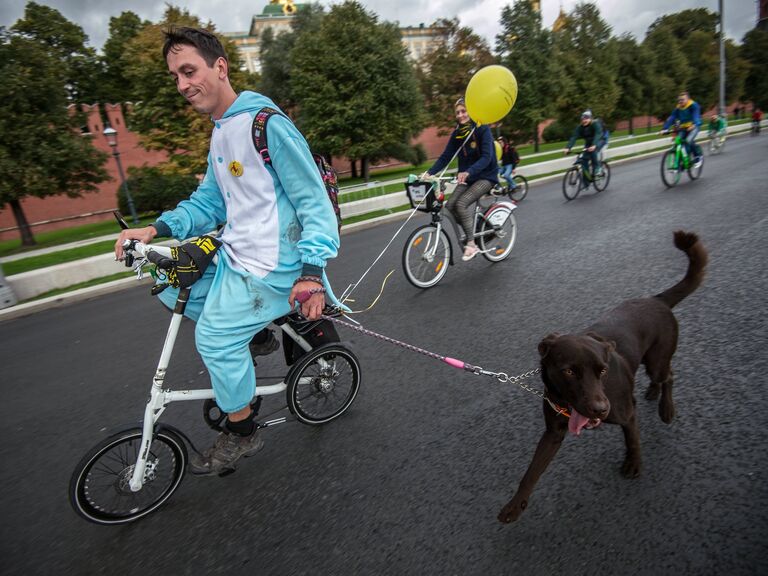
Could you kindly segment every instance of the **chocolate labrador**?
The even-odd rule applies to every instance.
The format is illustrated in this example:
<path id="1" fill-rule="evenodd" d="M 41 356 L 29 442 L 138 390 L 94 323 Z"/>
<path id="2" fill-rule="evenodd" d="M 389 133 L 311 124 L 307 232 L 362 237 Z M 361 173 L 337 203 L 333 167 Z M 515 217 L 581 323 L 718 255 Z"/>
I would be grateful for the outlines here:
<path id="1" fill-rule="evenodd" d="M 498 516 L 501 522 L 508 523 L 516 520 L 526 507 L 535 485 L 559 449 L 567 432 L 577 435 L 604 422 L 621 425 L 626 445 L 626 456 L 622 468 L 623 475 L 630 478 L 637 477 L 641 469 L 641 457 L 634 396 L 634 376 L 640 364 L 644 365 L 651 382 L 645 395 L 648 400 L 659 399 L 658 412 L 663 422 L 670 423 L 675 413 L 672 392 L 673 380 L 671 362 L 678 341 L 678 325 L 671 309 L 698 288 L 702 281 L 708 258 L 706 251 L 696 234 L 677 230 L 674 234 L 674 245 L 686 254 L 689 260 L 687 272 L 682 280 L 667 290 L 653 297 L 627 300 L 606 314 L 583 332 L 564 335 L 550 334 L 540 342 L 538 349 L 541 359 L 541 376 L 545 386 L 546 398 L 543 404 L 546 429 L 537 446 L 533 459 L 512 499 L 503 507 Z"/>

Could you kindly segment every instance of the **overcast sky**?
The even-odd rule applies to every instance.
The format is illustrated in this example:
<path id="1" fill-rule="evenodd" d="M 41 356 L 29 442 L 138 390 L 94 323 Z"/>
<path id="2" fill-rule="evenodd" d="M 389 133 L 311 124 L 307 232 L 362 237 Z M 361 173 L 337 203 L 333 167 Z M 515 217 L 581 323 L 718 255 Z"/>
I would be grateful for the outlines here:
<path id="1" fill-rule="evenodd" d="M 500 11 L 511 0 L 360 0 L 363 5 L 384 20 L 397 21 L 403 26 L 413 26 L 421 23 L 428 24 L 439 18 L 457 16 L 463 25 L 469 26 L 488 41 L 493 48 L 498 31 Z M 156 0 L 133 0 L 126 2 L 111 0 L 35 0 L 39 3 L 58 9 L 67 19 L 80 25 L 89 37 L 91 46 L 100 49 L 107 38 L 109 18 L 128 10 L 135 12 L 142 18 L 155 22 L 161 18 L 165 8 L 165 2 Z M 615 35 L 629 32 L 641 41 L 649 25 L 660 15 L 689 8 L 705 7 L 715 12 L 719 6 L 716 0 L 593 0 L 598 6 L 603 17 L 612 28 Z M 268 0 L 176 0 L 169 3 L 186 8 L 204 21 L 211 20 L 220 32 L 247 31 L 253 15 L 262 11 Z M 725 25 L 726 35 L 739 43 L 747 31 L 755 26 L 758 4 L 753 0 L 724 0 Z M 22 17 L 27 0 L 0 0 L 0 26 L 8 27 Z M 557 16 L 561 4 L 567 13 L 578 0 L 541 0 L 543 23 L 549 28 Z M 333 0 L 320 0 L 323 5 L 333 4 Z"/>

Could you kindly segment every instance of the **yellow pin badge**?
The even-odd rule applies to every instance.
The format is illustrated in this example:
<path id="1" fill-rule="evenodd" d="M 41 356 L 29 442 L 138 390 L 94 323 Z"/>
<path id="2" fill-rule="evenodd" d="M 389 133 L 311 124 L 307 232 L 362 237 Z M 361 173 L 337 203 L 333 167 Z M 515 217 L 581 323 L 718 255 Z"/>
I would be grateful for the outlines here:
<path id="1" fill-rule="evenodd" d="M 236 160 L 229 163 L 228 167 L 230 172 L 233 176 L 238 177 L 242 176 L 243 172 L 243 167 L 241 163 Z"/>

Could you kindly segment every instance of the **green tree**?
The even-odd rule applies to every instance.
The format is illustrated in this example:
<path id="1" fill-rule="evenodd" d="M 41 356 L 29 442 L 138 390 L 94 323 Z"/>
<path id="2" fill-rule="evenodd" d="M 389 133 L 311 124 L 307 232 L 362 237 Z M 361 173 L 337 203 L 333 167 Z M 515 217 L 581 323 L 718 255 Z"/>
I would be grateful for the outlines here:
<path id="1" fill-rule="evenodd" d="M 648 107 L 647 113 L 658 118 L 666 117 L 674 107 L 677 96 L 681 90 L 687 89 L 688 83 L 693 72 L 690 67 L 677 39 L 668 28 L 659 27 L 649 29 L 643 44 L 653 56 L 652 65 L 654 81 L 650 87 L 650 92 L 647 96 Z"/>
<path id="2" fill-rule="evenodd" d="M 368 179 L 368 166 L 370 158 L 380 158 L 382 153 L 403 148 L 422 127 L 421 99 L 414 73 L 396 25 L 389 23 L 379 23 L 376 16 L 367 12 L 358 2 L 348 1 L 332 7 L 316 29 L 306 31 L 299 36 L 291 55 L 293 94 L 299 106 L 297 121 L 313 148 L 327 155 L 345 156 L 361 161 L 363 176 Z"/>
<path id="3" fill-rule="evenodd" d="M 481 68 L 495 63 L 495 59 L 485 41 L 468 27 L 461 27 L 458 18 L 437 20 L 431 27 L 442 30 L 443 35 L 438 42 L 435 49 L 421 58 L 417 72 L 418 81 L 425 101 L 428 120 L 431 125 L 442 128 L 441 133 L 446 133 L 455 126 L 454 107 L 457 98 L 464 95 L 466 87 L 474 73 Z"/>
<path id="4" fill-rule="evenodd" d="M 744 96 L 756 106 L 764 109 L 768 108 L 768 63 L 768 31 L 755 28 L 745 35 L 741 48 L 741 55 L 748 64 L 748 73 L 745 80 L 744 89 Z"/>
<path id="5" fill-rule="evenodd" d="M 627 34 L 615 40 L 617 50 L 619 57 L 619 64 L 617 80 L 620 94 L 616 109 L 610 120 L 629 120 L 629 133 L 634 134 L 633 118 L 647 112 L 646 95 L 646 88 L 652 81 L 652 56 L 646 47 L 637 43 L 633 36 Z"/>
<path id="6" fill-rule="evenodd" d="M 97 190 L 95 184 L 107 180 L 108 176 L 103 167 L 108 155 L 96 150 L 89 139 L 81 135 L 79 127 L 83 122 L 83 117 L 68 110 L 67 71 L 62 68 L 59 56 L 44 44 L 28 36 L 0 29 L 0 104 L 0 172 L 3 176 L 0 180 L 0 206 L 9 205 L 20 230 L 22 245 L 34 245 L 35 241 L 22 207 L 22 198 L 31 197 L 45 198 L 49 196 L 65 194 L 70 197 L 79 197 L 83 193 Z"/>
<path id="7" fill-rule="evenodd" d="M 126 81 L 132 85 L 137 102 L 129 117 L 133 131 L 139 132 L 141 144 L 147 149 L 164 150 L 169 154 L 169 160 L 161 166 L 164 170 L 181 174 L 199 174 L 205 171 L 207 163 L 207 155 L 212 125 L 209 116 L 197 113 L 178 92 L 168 72 L 167 65 L 162 55 L 163 33 L 170 25 L 202 27 L 214 32 L 213 24 L 202 25 L 198 18 L 186 11 L 169 5 L 161 22 L 144 26 L 139 33 L 126 43 L 124 59 Z M 219 37 L 228 55 L 230 81 L 237 92 L 251 85 L 251 77 L 240 69 L 240 58 L 234 45 L 225 38 Z"/>
<path id="8" fill-rule="evenodd" d="M 678 41 L 683 42 L 695 31 L 700 31 L 715 34 L 718 21 L 718 15 L 705 8 L 698 8 L 685 10 L 675 13 L 665 15 L 656 19 L 649 27 L 648 33 L 661 28 L 667 29 Z M 693 52 L 687 56 L 694 56 Z"/>
<path id="9" fill-rule="evenodd" d="M 64 75 L 69 101 L 79 103 L 93 103 L 98 100 L 99 90 L 100 65 L 95 50 L 86 46 L 88 38 L 81 27 L 67 20 L 55 9 L 29 1 L 25 8 L 24 16 L 11 27 L 12 32 L 42 46 L 50 56 L 57 59 Z"/>
<path id="10" fill-rule="evenodd" d="M 554 54 L 555 74 L 561 80 L 556 103 L 556 115 L 558 120 L 576 125 L 579 111 L 589 107 L 599 117 L 610 117 L 613 113 L 619 98 L 619 88 L 617 81 L 619 62 L 616 44 L 611 41 L 611 29 L 602 18 L 596 5 L 591 3 L 580 3 L 567 16 L 565 26 L 554 34 Z"/>
<path id="11" fill-rule="evenodd" d="M 702 112 L 709 109 L 717 104 L 719 100 L 719 44 L 716 34 L 697 30 L 691 33 L 682 43 L 681 47 L 687 58 L 692 72 L 687 88 L 691 95 L 701 106 Z"/>
<path id="12" fill-rule="evenodd" d="M 750 63 L 742 56 L 741 47 L 737 45 L 731 40 L 727 39 L 725 43 L 726 77 L 725 95 L 727 104 L 739 101 L 744 94 L 745 86 L 745 82 L 750 70 Z"/>
<path id="13" fill-rule="evenodd" d="M 291 21 L 291 30 L 275 34 L 272 28 L 265 29 L 260 39 L 260 52 L 261 74 L 259 86 L 259 91 L 273 100 L 285 112 L 290 116 L 295 115 L 296 102 L 292 92 L 291 60 L 290 55 L 296 43 L 297 38 L 305 32 L 318 27 L 324 14 L 324 8 L 319 4 L 303 4 Z"/>
<path id="14" fill-rule="evenodd" d="M 511 112 L 503 121 L 503 132 L 516 139 L 534 139 L 535 151 L 539 151 L 539 140 L 538 127 L 540 123 L 550 117 L 554 110 L 553 102 L 557 86 L 552 60 L 552 39 L 549 31 L 542 27 L 540 11 L 534 10 L 530 0 L 518 0 L 511 6 L 507 5 L 501 11 L 501 31 L 496 40 L 496 49 L 500 62 L 514 73 L 518 82 L 518 96 L 514 107 Z"/>
<path id="15" fill-rule="evenodd" d="M 135 100 L 136 96 L 133 91 L 131 84 L 125 81 L 126 62 L 123 58 L 127 44 L 138 35 L 145 26 L 149 25 L 149 21 L 143 21 L 134 13 L 130 11 L 124 11 L 117 17 L 110 17 L 109 28 L 110 35 L 103 47 L 101 84 L 100 91 L 100 103 L 118 103 Z"/>

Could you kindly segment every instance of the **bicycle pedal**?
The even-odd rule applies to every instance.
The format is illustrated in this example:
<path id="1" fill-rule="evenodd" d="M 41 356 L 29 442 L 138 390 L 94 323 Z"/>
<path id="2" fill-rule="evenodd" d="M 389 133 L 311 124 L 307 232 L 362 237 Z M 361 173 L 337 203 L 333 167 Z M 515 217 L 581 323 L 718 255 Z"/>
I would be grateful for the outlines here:
<path id="1" fill-rule="evenodd" d="M 230 475 L 236 472 L 236 468 L 226 468 L 219 472 L 218 475 L 220 477 L 225 477 Z"/>

